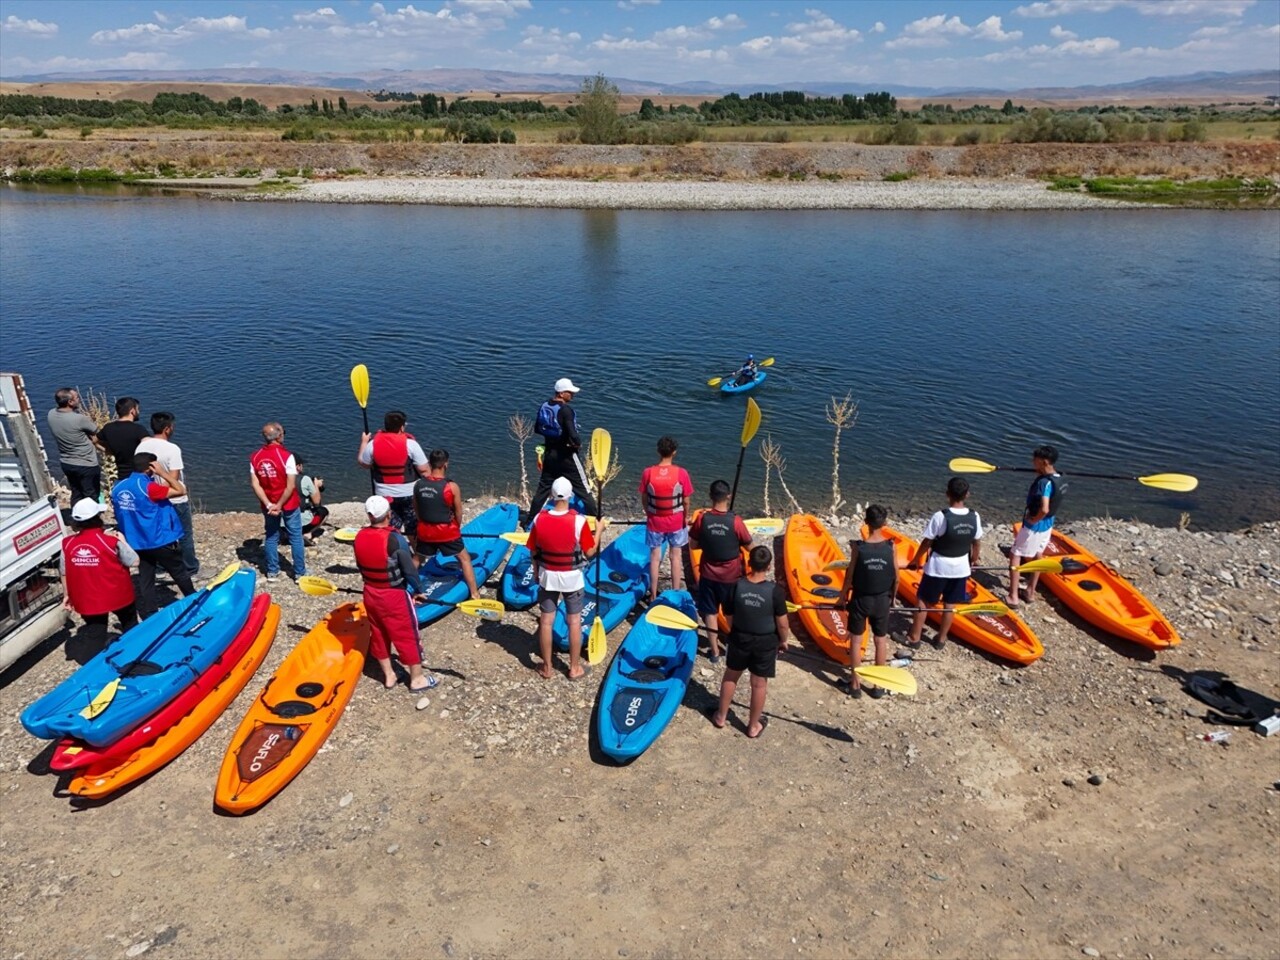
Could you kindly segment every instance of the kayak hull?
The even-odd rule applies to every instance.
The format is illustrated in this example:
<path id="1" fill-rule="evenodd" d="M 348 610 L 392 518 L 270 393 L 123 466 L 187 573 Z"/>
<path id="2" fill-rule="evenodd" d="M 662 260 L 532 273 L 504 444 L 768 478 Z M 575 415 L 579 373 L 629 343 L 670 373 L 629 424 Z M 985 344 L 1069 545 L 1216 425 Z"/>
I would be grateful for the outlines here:
<path id="1" fill-rule="evenodd" d="M 483 585 L 505 558 L 510 544 L 496 535 L 515 531 L 518 524 L 518 509 L 514 503 L 498 503 L 462 526 L 463 540 L 472 561 L 477 586 Z M 419 571 L 425 597 L 438 602 L 421 604 L 416 609 L 419 625 L 425 626 L 451 612 L 454 604 L 468 599 L 470 595 L 457 557 L 448 557 L 438 553 L 422 561 Z"/>
<path id="2" fill-rule="evenodd" d="M 301 639 L 286 657 L 251 706 L 231 740 L 220 769 L 215 790 L 215 805 L 232 814 L 246 814 L 267 802 L 296 777 L 319 750 L 340 719 L 361 675 L 369 640 L 369 629 L 362 605 L 346 603 L 331 612 Z"/>
<path id="3" fill-rule="evenodd" d="M 642 596 L 647 596 L 649 588 L 649 550 L 645 544 L 645 526 L 639 525 L 630 528 L 604 548 L 599 557 L 599 578 L 597 582 L 597 563 L 593 558 L 584 570 L 586 582 L 585 595 L 581 619 L 584 642 L 597 616 L 602 620 L 607 634 L 624 620 Z M 553 625 L 553 646 L 560 652 L 569 650 L 567 621 L 563 604 L 559 604 Z"/>
<path id="4" fill-rule="evenodd" d="M 822 522 L 810 514 L 796 514 L 789 518 L 784 536 L 783 547 L 784 574 L 791 600 L 802 605 L 833 605 L 837 603 L 844 576 L 843 570 L 825 571 L 825 567 L 832 562 L 846 561 L 847 557 Z M 809 636 L 828 657 L 841 664 L 849 665 L 851 661 L 851 639 L 848 628 L 848 613 L 842 609 L 802 609 L 797 613 L 801 624 Z M 858 661 L 866 655 L 868 629 L 864 631 L 859 643 Z"/>
<path id="5" fill-rule="evenodd" d="M 720 391 L 725 394 L 736 394 L 748 392 L 754 389 L 764 382 L 767 377 L 767 371 L 763 370 L 758 370 L 754 379 L 746 383 L 739 385 L 733 383 L 733 378 L 726 378 L 722 383 L 720 387 Z"/>
<path id="6" fill-rule="evenodd" d="M 647 750 L 667 727 L 682 702 L 695 662 L 697 646 L 697 629 L 682 630 L 658 626 L 642 618 L 632 627 L 614 655 L 600 690 L 597 714 L 597 730 L 601 751 L 615 760 L 624 762 L 633 760 Z M 659 595 L 654 605 L 671 607 L 696 620 L 697 614 L 692 598 L 687 591 L 668 590 Z"/>

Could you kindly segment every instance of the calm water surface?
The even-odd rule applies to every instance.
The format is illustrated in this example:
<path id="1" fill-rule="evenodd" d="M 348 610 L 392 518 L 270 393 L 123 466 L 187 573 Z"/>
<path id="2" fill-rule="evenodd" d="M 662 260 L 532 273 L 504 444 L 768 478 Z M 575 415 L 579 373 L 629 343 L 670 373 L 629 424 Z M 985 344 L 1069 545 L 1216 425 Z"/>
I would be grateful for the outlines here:
<path id="1" fill-rule="evenodd" d="M 615 493 L 629 492 L 660 434 L 672 432 L 700 490 L 716 475 L 733 477 L 744 403 L 703 386 L 750 351 L 778 360 L 756 398 L 787 462 L 787 481 L 806 510 L 830 507 L 831 428 L 822 414 L 829 397 L 852 391 L 861 415 L 842 443 L 841 476 L 844 496 L 907 510 L 936 502 L 953 455 L 1021 466 L 1041 441 L 1060 446 L 1064 471 L 1193 473 L 1203 482 L 1192 495 L 1176 495 L 1125 482 L 1077 480 L 1064 513 L 1132 516 L 1168 525 L 1186 510 L 1200 526 L 1229 527 L 1280 515 L 1280 216 L 1273 212 L 1135 211 L 1063 212 L 620 212 L 252 203 L 7 189 L 0 193 L 0 366 L 22 372 L 43 411 L 59 385 L 141 397 L 144 411 L 175 411 L 194 496 L 208 509 L 253 508 L 245 461 L 266 419 L 283 420 L 290 445 L 330 480 L 330 498 L 363 495 L 368 477 L 353 466 L 361 418 L 348 384 L 350 366 L 363 361 L 371 370 L 371 418 L 401 406 L 425 446 L 447 446 L 464 491 L 509 490 L 518 482 L 518 456 L 505 422 L 516 411 L 531 416 L 556 377 L 568 375 L 584 388 L 577 402 L 582 426 L 610 428 L 625 469 Z M 974 478 L 974 503 L 991 517 L 1012 517 L 1027 479 L 998 473 Z M 740 497 L 758 510 L 763 467 L 752 444 Z"/>

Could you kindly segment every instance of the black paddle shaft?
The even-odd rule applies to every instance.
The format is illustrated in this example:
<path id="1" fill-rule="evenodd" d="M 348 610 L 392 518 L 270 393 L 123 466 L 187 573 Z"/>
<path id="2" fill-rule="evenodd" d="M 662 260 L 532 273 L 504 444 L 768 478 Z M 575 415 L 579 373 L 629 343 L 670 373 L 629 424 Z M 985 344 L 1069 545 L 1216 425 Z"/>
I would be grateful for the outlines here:
<path id="1" fill-rule="evenodd" d="M 730 510 L 732 510 L 736 501 L 736 495 L 745 456 L 746 443 L 741 448 L 731 494 L 730 506 Z"/>

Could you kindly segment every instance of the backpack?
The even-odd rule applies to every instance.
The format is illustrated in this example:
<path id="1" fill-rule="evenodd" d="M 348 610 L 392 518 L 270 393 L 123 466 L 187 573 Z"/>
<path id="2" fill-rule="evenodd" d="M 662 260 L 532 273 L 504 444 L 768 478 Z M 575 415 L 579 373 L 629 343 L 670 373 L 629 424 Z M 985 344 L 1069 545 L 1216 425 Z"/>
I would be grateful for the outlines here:
<path id="1" fill-rule="evenodd" d="M 536 417 L 535 432 L 547 439 L 556 439 L 561 437 L 563 432 L 558 417 L 562 404 L 547 401 L 540 406 Z"/>

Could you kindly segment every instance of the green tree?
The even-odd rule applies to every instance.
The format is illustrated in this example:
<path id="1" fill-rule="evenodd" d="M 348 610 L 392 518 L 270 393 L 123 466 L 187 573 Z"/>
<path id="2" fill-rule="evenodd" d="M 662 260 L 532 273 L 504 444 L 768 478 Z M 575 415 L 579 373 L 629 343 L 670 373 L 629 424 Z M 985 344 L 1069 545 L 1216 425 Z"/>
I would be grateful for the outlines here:
<path id="1" fill-rule="evenodd" d="M 1009 116 L 1014 114 L 1015 108 L 1011 99 L 1007 99 L 1001 109 L 1002 114 Z"/>
<path id="2" fill-rule="evenodd" d="M 340 96 L 338 99 L 338 108 L 341 113 L 345 114 L 349 112 L 348 104 L 344 96 Z"/>
<path id="3" fill-rule="evenodd" d="M 579 138 L 583 144 L 609 144 L 618 142 L 620 138 L 620 125 L 618 113 L 619 89 L 602 74 L 583 79 L 576 112 L 580 129 Z"/>

